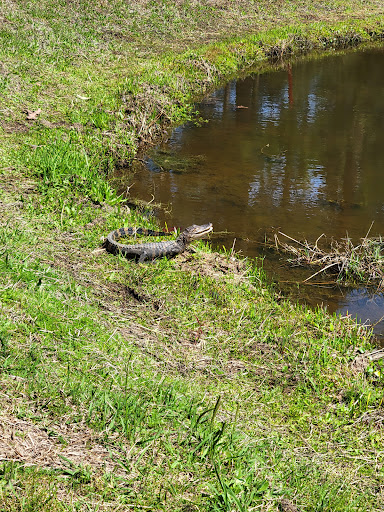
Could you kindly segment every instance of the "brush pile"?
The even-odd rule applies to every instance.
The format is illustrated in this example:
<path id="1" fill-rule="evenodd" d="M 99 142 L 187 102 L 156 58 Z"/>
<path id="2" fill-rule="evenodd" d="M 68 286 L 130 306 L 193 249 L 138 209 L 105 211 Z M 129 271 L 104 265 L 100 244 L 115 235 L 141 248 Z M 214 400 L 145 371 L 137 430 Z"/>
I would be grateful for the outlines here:
<path id="1" fill-rule="evenodd" d="M 306 241 L 299 241 L 279 231 L 274 237 L 274 244 L 276 249 L 292 255 L 287 261 L 296 266 L 319 267 L 321 268 L 304 281 L 308 281 L 323 272 L 337 274 L 337 281 L 352 283 L 362 282 L 366 285 L 375 284 L 380 288 L 384 287 L 384 241 L 381 237 L 373 238 L 363 237 L 358 245 L 354 245 L 350 239 L 346 238 L 339 241 L 328 241 L 323 233 L 313 245 Z M 281 241 L 280 237 L 283 237 L 291 243 Z M 324 248 L 319 247 L 320 240 L 322 240 Z"/>

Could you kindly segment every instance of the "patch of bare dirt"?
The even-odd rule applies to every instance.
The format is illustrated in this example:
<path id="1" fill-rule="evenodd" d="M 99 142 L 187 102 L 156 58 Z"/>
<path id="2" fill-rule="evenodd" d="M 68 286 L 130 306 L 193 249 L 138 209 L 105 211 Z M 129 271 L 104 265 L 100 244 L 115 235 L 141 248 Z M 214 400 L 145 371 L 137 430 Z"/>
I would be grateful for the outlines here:
<path id="1" fill-rule="evenodd" d="M 254 341 L 250 344 L 246 344 L 244 348 L 243 352 L 247 354 L 252 354 L 252 355 L 261 357 L 265 359 L 275 358 L 278 349 L 277 345 L 272 345 L 271 343 L 267 343 Z"/>
<path id="2" fill-rule="evenodd" d="M 22 183 L 16 183 L 7 175 L 12 173 L 12 174 L 16 173 L 16 169 L 12 167 L 4 168 L 2 170 L 4 174 L 0 174 L 0 178 L 1 190 L 4 192 L 12 193 L 18 195 L 27 193 L 31 193 L 36 191 L 36 182 L 31 180 L 26 179 L 24 178 Z"/>
<path id="3" fill-rule="evenodd" d="M 350 366 L 353 373 L 356 374 L 363 373 L 367 370 L 368 366 L 375 362 L 384 359 L 384 349 L 380 348 L 382 349 L 377 349 L 373 351 L 364 353 L 360 353 L 357 351 L 354 353 L 356 354 Z"/>
<path id="4" fill-rule="evenodd" d="M 282 512 L 300 512 L 300 511 L 291 501 L 287 499 L 283 499 L 280 503 L 279 506 L 279 510 Z"/>
<path id="5" fill-rule="evenodd" d="M 234 375 L 238 373 L 243 373 L 241 372 L 247 371 L 247 366 L 243 361 L 234 359 L 232 359 L 227 362 L 226 367 L 226 371 L 228 375 Z"/>
<path id="6" fill-rule="evenodd" d="M 115 29 L 102 29 L 103 37 L 106 41 L 110 41 L 115 39 L 127 42 L 131 42 L 134 41 L 134 37 L 132 35 L 128 34 L 125 33 L 117 28 Z"/>
<path id="7" fill-rule="evenodd" d="M 111 472 L 123 476 L 127 474 L 117 462 L 118 456 L 117 450 L 109 444 L 107 448 L 102 442 L 102 434 L 96 432 L 87 427 L 84 423 L 67 424 L 64 418 L 56 419 L 55 423 L 49 423 L 44 419 L 42 424 L 38 424 L 27 418 L 19 418 L 16 411 L 22 402 L 28 410 L 28 402 L 21 397 L 10 397 L 6 392 L 13 383 L 6 383 L 3 379 L 0 390 L 0 402 L 1 406 L 0 419 L 0 461 L 17 461 L 26 466 L 38 466 L 44 468 L 66 469 L 81 466 L 90 468 L 95 472 Z M 22 381 L 20 377 L 14 377 L 15 380 Z M 109 436 L 110 444 L 114 440 Z"/>
<path id="8" fill-rule="evenodd" d="M 217 253 L 200 253 L 198 258 L 195 257 L 195 252 L 193 249 L 189 249 L 175 258 L 179 270 L 193 272 L 203 276 L 209 276 L 215 278 L 220 278 L 226 275 L 232 275 L 237 281 L 246 280 L 248 272 L 245 261 L 239 260 L 234 257 L 232 257 Z"/>
<path id="9" fill-rule="evenodd" d="M 1 125 L 5 133 L 21 133 L 25 134 L 26 133 L 30 130 L 30 125 L 29 127 L 26 123 L 16 122 L 10 122 L 8 123 L 2 122 Z"/>
<path id="10" fill-rule="evenodd" d="M 359 422 L 361 421 L 362 423 L 373 426 L 377 429 L 383 429 L 384 425 L 384 411 L 383 409 L 379 409 L 372 412 L 367 412 L 363 414 L 363 416 L 357 421 Z"/>
<path id="11" fill-rule="evenodd" d="M 352 362 L 351 365 L 352 372 L 356 374 L 363 373 L 364 373 L 366 369 L 370 362 L 369 358 L 364 354 L 358 354 Z"/>
<path id="12" fill-rule="evenodd" d="M 68 124 L 63 121 L 55 122 L 53 123 L 45 119 L 40 119 L 39 122 L 42 125 L 46 128 L 51 129 L 59 128 L 62 127 L 70 129 L 73 129 L 79 132 L 83 130 L 83 125 L 80 123 L 75 123 L 71 125 Z"/>
<path id="13" fill-rule="evenodd" d="M 18 461 L 27 466 L 36 466 L 48 468 L 67 468 L 71 464 L 75 466 L 88 466 L 95 470 L 101 470 L 110 472 L 125 473 L 122 469 L 111 457 L 109 450 L 100 443 L 100 437 L 84 425 L 68 425 L 64 423 L 52 425 L 50 429 L 42 428 L 28 420 L 20 419 L 13 415 L 2 413 L 0 417 L 0 461 Z"/>
<path id="14" fill-rule="evenodd" d="M 83 227 L 87 230 L 91 230 L 96 227 L 100 227 L 105 225 L 106 221 L 106 217 L 104 216 L 98 216 L 100 217 L 96 217 L 90 222 L 88 223 Z"/>

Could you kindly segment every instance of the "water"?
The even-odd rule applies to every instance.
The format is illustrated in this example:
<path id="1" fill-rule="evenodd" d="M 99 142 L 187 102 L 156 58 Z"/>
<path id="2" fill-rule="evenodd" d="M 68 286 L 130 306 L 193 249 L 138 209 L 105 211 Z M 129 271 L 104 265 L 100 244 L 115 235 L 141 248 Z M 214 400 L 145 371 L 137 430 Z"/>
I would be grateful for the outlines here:
<path id="1" fill-rule="evenodd" d="M 230 83 L 206 97 L 197 107 L 202 117 L 208 121 L 197 126 L 191 123 L 174 129 L 167 142 L 148 155 L 145 165 L 137 166 L 133 185 L 130 191 L 134 196 L 168 205 L 169 213 L 159 212 L 160 219 L 171 225 L 184 227 L 194 223 L 212 222 L 216 232 L 226 232 L 213 239 L 216 245 L 232 246 L 235 240 L 235 249 L 250 257 L 260 255 L 260 244 L 273 227 L 295 238 L 313 241 L 322 234 L 339 239 L 348 236 L 355 240 L 363 237 L 374 222 L 370 235 L 384 234 L 384 48 L 375 48 L 287 64 L 279 70 L 263 74 L 254 74 Z M 308 272 L 293 270 L 268 253 L 264 265 L 268 274 L 277 282 L 284 293 L 311 304 L 325 304 L 329 310 L 356 316 L 364 322 L 376 323 L 375 332 L 384 334 L 384 297 L 365 290 L 346 291 L 329 284 L 291 286 L 309 276 Z"/>

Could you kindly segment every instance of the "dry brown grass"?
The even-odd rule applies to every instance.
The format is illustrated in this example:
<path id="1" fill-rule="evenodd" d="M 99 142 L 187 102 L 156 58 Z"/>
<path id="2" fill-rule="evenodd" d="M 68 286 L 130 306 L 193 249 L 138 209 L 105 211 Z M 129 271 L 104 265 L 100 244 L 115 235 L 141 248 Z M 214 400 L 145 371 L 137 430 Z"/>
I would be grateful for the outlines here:
<path id="1" fill-rule="evenodd" d="M 357 245 L 347 238 L 340 241 L 334 240 L 328 240 L 323 234 L 313 245 L 306 240 L 298 241 L 283 233 L 279 232 L 275 237 L 275 248 L 293 256 L 288 260 L 292 265 L 319 268 L 319 269 L 304 281 L 308 281 L 314 277 L 326 272 L 335 275 L 337 280 L 343 282 L 363 282 L 366 286 L 375 284 L 379 290 L 384 286 L 383 252 L 383 241 L 379 238 L 369 238 L 367 234 Z M 281 240 L 288 240 L 291 244 Z"/>

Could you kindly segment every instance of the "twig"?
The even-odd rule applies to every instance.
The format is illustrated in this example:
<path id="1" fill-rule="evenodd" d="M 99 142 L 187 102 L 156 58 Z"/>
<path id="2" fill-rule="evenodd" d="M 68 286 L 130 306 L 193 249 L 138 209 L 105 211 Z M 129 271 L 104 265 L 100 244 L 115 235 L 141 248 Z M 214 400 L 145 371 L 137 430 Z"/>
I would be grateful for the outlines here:
<path id="1" fill-rule="evenodd" d="M 298 244 L 306 248 L 308 248 L 308 246 L 291 237 L 280 231 L 278 233 L 293 241 Z"/>
<path id="2" fill-rule="evenodd" d="M 312 275 L 303 281 L 304 282 L 306 282 L 311 279 L 317 275 L 334 266 L 339 264 L 339 262 L 335 262 L 328 265 Z"/>
<path id="3" fill-rule="evenodd" d="M 230 254 L 230 257 L 233 257 L 234 253 L 235 244 L 236 242 L 236 238 L 234 238 Z"/>
<path id="4" fill-rule="evenodd" d="M 364 240 L 366 240 L 367 239 L 370 232 L 373 226 L 374 222 L 375 221 L 372 221 L 370 226 L 368 230 L 366 236 L 365 234 Z"/>

